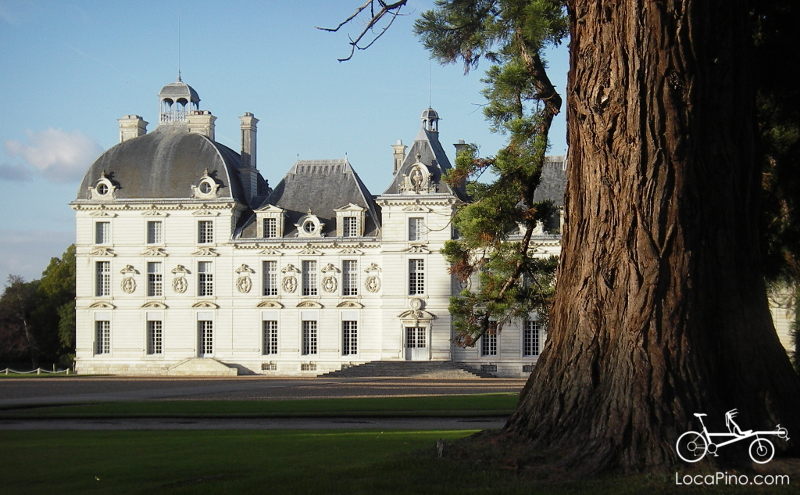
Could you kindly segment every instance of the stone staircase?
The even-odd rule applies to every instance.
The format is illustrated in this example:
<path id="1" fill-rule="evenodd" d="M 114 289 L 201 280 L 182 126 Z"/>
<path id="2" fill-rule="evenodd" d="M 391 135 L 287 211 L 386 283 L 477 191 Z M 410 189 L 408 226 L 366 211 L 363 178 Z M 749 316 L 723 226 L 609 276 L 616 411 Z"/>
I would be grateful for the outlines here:
<path id="1" fill-rule="evenodd" d="M 184 360 L 172 367 L 167 372 L 167 376 L 238 376 L 238 369 L 227 366 L 216 359 L 206 358 L 190 358 Z"/>
<path id="2" fill-rule="evenodd" d="M 372 361 L 364 364 L 322 374 L 320 377 L 361 377 L 365 378 L 378 377 L 403 377 L 426 378 L 455 379 L 496 378 L 491 373 L 480 371 L 461 363 L 434 361 Z"/>

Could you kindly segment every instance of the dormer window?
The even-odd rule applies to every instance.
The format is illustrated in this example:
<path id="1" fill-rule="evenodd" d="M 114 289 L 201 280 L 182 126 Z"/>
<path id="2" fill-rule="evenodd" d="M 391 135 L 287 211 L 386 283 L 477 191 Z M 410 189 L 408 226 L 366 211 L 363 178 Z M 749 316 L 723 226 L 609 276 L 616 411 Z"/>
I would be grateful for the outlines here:
<path id="1" fill-rule="evenodd" d="M 364 235 L 364 223 L 366 208 L 351 203 L 346 206 L 341 208 L 335 209 L 337 226 L 337 237 L 360 237 Z"/>
<path id="2" fill-rule="evenodd" d="M 297 229 L 298 237 L 305 238 L 312 238 L 310 237 L 318 238 L 324 236 L 323 229 L 325 224 L 320 221 L 320 219 L 309 210 L 307 214 L 299 219 L 298 223 L 294 225 Z"/>
<path id="3" fill-rule="evenodd" d="M 257 237 L 262 238 L 270 239 L 283 237 L 284 233 L 284 209 L 269 204 L 255 211 L 256 217 Z"/>
<path id="4" fill-rule="evenodd" d="M 94 186 L 90 186 L 89 189 L 91 199 L 98 200 L 110 200 L 115 198 L 117 188 L 103 171 L 99 179 L 95 181 Z"/>
<path id="5" fill-rule="evenodd" d="M 218 197 L 218 191 L 220 186 L 209 174 L 208 170 L 206 169 L 203 175 L 195 185 L 194 183 L 191 187 L 194 197 L 198 199 L 205 200 L 214 199 Z"/>

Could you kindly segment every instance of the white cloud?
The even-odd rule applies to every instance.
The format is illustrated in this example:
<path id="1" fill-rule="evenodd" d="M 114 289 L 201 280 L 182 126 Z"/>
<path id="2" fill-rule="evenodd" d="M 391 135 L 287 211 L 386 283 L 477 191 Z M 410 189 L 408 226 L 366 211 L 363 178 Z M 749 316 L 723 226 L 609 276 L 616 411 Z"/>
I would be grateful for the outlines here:
<path id="1" fill-rule="evenodd" d="M 20 156 L 30 165 L 40 172 L 43 178 L 52 182 L 62 183 L 80 180 L 89 166 L 103 150 L 99 144 L 79 131 L 75 130 L 68 132 L 58 129 L 49 128 L 41 132 L 26 131 L 30 145 L 26 145 L 16 140 L 6 140 L 4 143 L 6 151 L 10 156 Z"/>

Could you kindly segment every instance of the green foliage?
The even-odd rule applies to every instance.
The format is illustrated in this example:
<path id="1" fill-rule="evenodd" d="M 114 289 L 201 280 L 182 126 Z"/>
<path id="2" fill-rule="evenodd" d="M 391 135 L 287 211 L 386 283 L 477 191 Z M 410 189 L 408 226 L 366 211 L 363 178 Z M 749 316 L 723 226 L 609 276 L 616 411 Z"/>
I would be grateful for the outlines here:
<path id="1" fill-rule="evenodd" d="M 40 361 L 65 365 L 72 363 L 70 356 L 74 356 L 75 336 L 75 245 L 70 245 L 61 258 L 52 258 L 41 279 L 26 283 L 20 276 L 10 276 L 0 302 L 0 357 L 9 360 L 24 358 L 30 359 L 32 368 L 38 368 Z"/>
<path id="2" fill-rule="evenodd" d="M 459 295 L 451 298 L 450 307 L 456 331 L 454 342 L 462 346 L 472 346 L 483 333 L 499 331 L 505 322 L 537 312 L 545 319 L 554 287 L 555 258 L 539 259 L 533 257 L 532 232 L 540 222 L 545 223 L 558 211 L 551 201 L 535 202 L 534 193 L 539 184 L 548 144 L 547 137 L 553 116 L 559 112 L 561 100 L 547 77 L 541 51 L 547 46 L 559 44 L 567 35 L 568 24 L 563 2 L 547 0 L 437 0 L 435 9 L 423 13 L 414 28 L 435 59 L 442 63 L 464 62 L 465 73 L 476 67 L 483 57 L 495 63 L 486 71 L 484 95 L 487 101 L 484 111 L 493 131 L 508 135 L 508 144 L 493 157 L 480 158 L 477 145 L 469 145 L 456 159 L 456 167 L 444 178 L 454 187 L 466 187 L 471 202 L 459 207 L 452 222 L 460 238 L 446 243 L 442 252 L 465 288 Z M 489 183 L 478 181 L 488 170 L 495 179 Z"/>

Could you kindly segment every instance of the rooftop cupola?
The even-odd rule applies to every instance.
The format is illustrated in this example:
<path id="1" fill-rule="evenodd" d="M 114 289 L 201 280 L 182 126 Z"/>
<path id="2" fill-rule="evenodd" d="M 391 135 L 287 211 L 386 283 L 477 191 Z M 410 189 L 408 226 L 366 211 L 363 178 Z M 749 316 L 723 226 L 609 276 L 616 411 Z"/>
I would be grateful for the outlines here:
<path id="1" fill-rule="evenodd" d="M 159 115 L 159 124 L 167 124 L 175 122 L 185 122 L 187 115 L 194 111 L 198 111 L 200 99 L 198 93 L 190 86 L 182 81 L 179 74 L 178 80 L 163 87 L 159 93 L 160 108 Z"/>
<path id="2" fill-rule="evenodd" d="M 422 120 L 422 128 L 430 132 L 438 132 L 438 122 L 440 119 L 437 112 L 430 107 L 423 111 L 421 118 Z"/>

